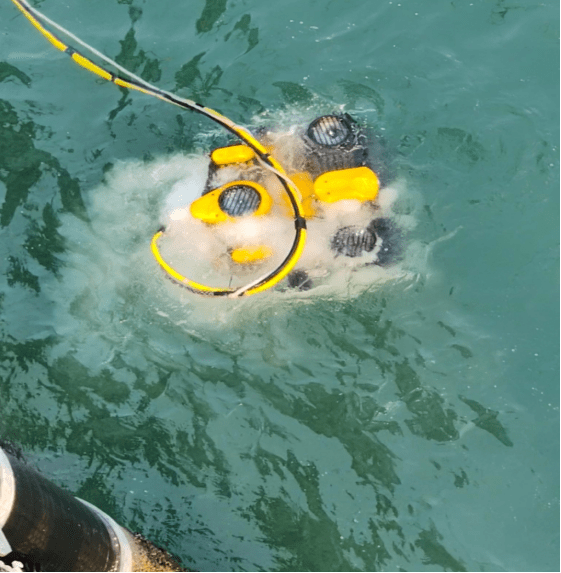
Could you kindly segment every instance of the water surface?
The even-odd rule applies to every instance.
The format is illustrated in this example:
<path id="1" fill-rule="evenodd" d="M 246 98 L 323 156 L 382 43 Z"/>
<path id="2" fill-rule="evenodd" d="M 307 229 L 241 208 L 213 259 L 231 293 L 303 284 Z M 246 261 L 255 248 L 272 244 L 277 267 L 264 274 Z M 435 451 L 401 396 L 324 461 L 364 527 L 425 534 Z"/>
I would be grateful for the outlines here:
<path id="1" fill-rule="evenodd" d="M 174 181 L 186 175 L 184 157 L 206 152 L 223 136 L 209 121 L 96 79 L 47 44 L 8 2 L 0 5 L 0 204 L 1 250 L 0 429 L 23 445 L 33 462 L 49 477 L 179 556 L 185 565 L 200 570 L 505 570 L 559 570 L 558 437 L 559 12 L 556 2 L 512 1 L 305 2 L 105 0 L 67 4 L 46 0 L 39 5 L 49 16 L 149 81 L 215 108 L 242 124 L 257 125 L 292 115 L 347 111 L 384 137 L 407 212 L 415 218 L 409 276 L 341 290 L 336 296 L 258 296 L 235 302 L 197 300 L 164 280 L 147 249 Z"/>

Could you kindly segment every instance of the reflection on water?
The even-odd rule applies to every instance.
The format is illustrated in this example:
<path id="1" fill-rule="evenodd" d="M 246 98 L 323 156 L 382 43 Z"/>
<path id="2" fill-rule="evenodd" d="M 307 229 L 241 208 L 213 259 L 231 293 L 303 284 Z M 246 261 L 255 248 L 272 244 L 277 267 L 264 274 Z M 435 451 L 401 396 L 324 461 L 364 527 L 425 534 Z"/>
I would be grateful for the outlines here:
<path id="1" fill-rule="evenodd" d="M 106 173 L 107 184 L 89 194 L 88 222 L 47 205 L 35 214 L 26 230 L 29 255 L 49 269 L 51 278 L 38 279 L 15 257 L 6 276 L 10 287 L 27 288 L 49 301 L 30 323 L 49 323 L 48 333 L 31 340 L 20 340 L 4 325 L 2 394 L 4 398 L 3 431 L 39 449 L 76 454 L 80 466 L 74 489 L 131 528 L 140 530 L 199 568 L 271 568 L 285 570 L 355 570 L 392 568 L 397 562 L 413 568 L 422 563 L 448 570 L 468 570 L 469 555 L 448 544 L 438 519 L 424 516 L 438 497 L 428 501 L 422 490 L 404 495 L 412 480 L 408 449 L 417 449 L 417 463 L 431 464 L 437 490 L 472 488 L 466 456 L 470 457 L 465 435 L 471 427 L 490 433 L 502 445 L 513 446 L 499 413 L 450 386 L 459 363 L 473 364 L 474 352 L 461 329 L 439 320 L 430 325 L 433 340 L 423 340 L 430 307 L 417 314 L 415 301 L 433 304 L 421 281 L 381 285 L 358 297 L 279 299 L 272 307 L 266 297 L 219 304 L 195 298 L 168 284 L 155 272 L 146 245 L 171 182 L 189 176 L 192 163 L 179 155 L 145 167 L 142 163 L 123 163 Z M 31 123 L 25 139 L 24 166 L 36 160 L 57 162 L 35 148 Z M 445 472 L 434 447 L 448 443 L 462 444 L 447 461 Z M 6 199 L 24 204 L 30 185 L 16 178 L 17 199 Z"/>
<path id="2" fill-rule="evenodd" d="M 2 394 L 6 399 L 2 426 L 23 442 L 32 442 L 38 448 L 75 454 L 81 461 L 76 491 L 131 527 L 140 530 L 201 568 L 271 568 L 285 570 L 358 570 L 391 568 L 394 563 L 429 564 L 448 570 L 467 570 L 466 555 L 447 547 L 446 538 L 432 518 L 423 517 L 431 505 L 422 489 L 404 494 L 412 480 L 408 449 L 417 449 L 416 463 L 431 464 L 437 489 L 470 488 L 468 444 L 461 436 L 472 426 L 490 433 L 503 444 L 512 445 L 498 413 L 467 397 L 456 398 L 447 373 L 434 367 L 434 354 L 446 350 L 456 371 L 459 363 L 472 364 L 474 357 L 458 329 L 441 322 L 433 326 L 440 335 L 434 342 L 420 340 L 414 311 L 398 311 L 398 297 L 424 298 L 400 287 L 345 301 L 312 300 L 294 307 L 289 300 L 272 308 L 257 298 L 244 301 L 243 316 L 229 313 L 220 325 L 187 322 L 157 310 L 165 304 L 149 286 L 135 281 L 134 271 L 120 277 L 110 259 L 98 257 L 101 244 L 91 243 L 92 251 L 68 251 L 57 293 L 50 287 L 55 309 L 51 322 L 56 334 L 40 340 L 19 342 L 5 333 Z M 103 273 L 100 259 L 111 269 L 106 276 L 76 279 L 77 256 L 96 266 L 95 275 Z M 454 441 L 466 450 L 439 462 L 437 446 Z M 120 253 L 134 243 L 120 236 L 116 248 Z"/>
<path id="3" fill-rule="evenodd" d="M 70 176 L 67 170 L 63 168 L 55 157 L 35 147 L 34 141 L 37 136 L 37 130 L 42 130 L 33 121 L 22 119 L 8 101 L 0 100 L 0 168 L 2 172 L 0 179 L 5 185 L 5 194 L 0 213 L 0 225 L 4 227 L 8 226 L 12 220 L 17 209 L 25 204 L 32 186 L 36 185 L 43 176 L 45 170 L 56 179 L 60 198 L 63 208 L 79 216 L 84 216 L 84 208 L 77 181 Z M 21 79 L 21 74 L 14 73 L 14 67 L 4 79 L 12 75 Z M 44 216 L 52 219 L 52 210 Z"/>
<path id="4" fill-rule="evenodd" d="M 0 294 L 0 432 L 22 443 L 49 476 L 200 570 L 502 570 L 553 562 L 547 555 L 540 561 L 524 544 L 551 538 L 552 495 L 530 433 L 537 414 L 510 397 L 511 386 L 539 385 L 541 373 L 533 369 L 522 382 L 505 374 L 512 349 L 480 323 L 479 307 L 461 292 L 473 289 L 482 302 L 506 292 L 513 276 L 492 284 L 493 271 L 507 256 L 492 258 L 486 247 L 490 228 L 509 235 L 516 205 L 526 214 L 516 220 L 522 229 L 540 201 L 525 202 L 530 187 L 539 199 L 539 177 L 546 178 L 550 144 L 534 136 L 532 124 L 509 111 L 508 134 L 495 137 L 469 123 L 492 124 L 495 109 L 468 120 L 456 108 L 435 118 L 414 107 L 419 93 L 436 102 L 447 94 L 423 91 L 424 76 L 398 74 L 400 60 L 383 72 L 365 70 L 375 78 L 390 78 L 385 86 L 355 74 L 329 80 L 330 95 L 297 78 L 285 61 L 271 87 L 291 114 L 298 106 L 321 112 L 335 101 L 392 131 L 400 173 L 407 175 L 409 193 L 419 184 L 425 197 L 410 244 L 417 244 L 414 278 L 386 281 L 352 294 L 298 297 L 267 295 L 234 302 L 198 300 L 162 279 L 146 248 L 172 184 L 193 174 L 184 154 L 211 147 L 223 137 L 189 116 L 167 115 L 124 92 L 103 103 L 103 121 L 79 120 L 89 140 L 74 142 L 82 159 L 71 167 L 55 124 L 63 120 L 29 91 L 57 85 L 31 75 L 32 65 L 0 62 L 0 83 L 18 98 L 0 100 L 0 176 L 3 273 Z M 217 99 L 245 117 L 264 112 L 254 78 L 242 78 L 251 89 L 240 90 L 212 49 L 216 39 L 256 66 L 270 32 L 260 11 L 229 13 L 234 4 L 207 0 L 193 19 L 192 32 L 202 46 L 185 51 L 172 66 L 154 53 L 138 29 L 151 6 L 124 2 L 131 22 L 113 56 L 149 81 L 163 81 L 190 97 Z M 448 57 L 444 67 L 424 70 L 456 70 L 454 97 L 466 92 L 464 68 Z M 488 10 L 492 25 L 506 25 L 514 10 L 500 2 Z M 364 48 L 344 43 L 353 35 L 342 27 L 338 37 L 347 60 Z M 432 56 L 409 49 L 407 56 L 417 68 Z M 297 48 L 292 48 L 290 64 L 308 73 Z M 143 152 L 159 160 L 117 162 L 113 156 L 141 157 Z M 523 179 L 515 202 L 521 163 L 532 174 L 531 183 Z M 481 235 L 476 257 L 463 246 Z M 114 142 L 92 152 L 90 139 Z M 402 16 L 397 34 L 406 39 L 407 16 Z M 105 182 L 85 185 L 93 171 Z M 279 110 L 254 119 L 264 123 Z M 416 121 L 416 125 L 400 131 L 397 125 Z M 521 125 L 529 130 L 515 143 Z M 406 95 L 413 82 L 417 96 Z M 523 245 L 534 248 L 528 233 Z M 389 96 L 392 82 L 400 88 Z"/>

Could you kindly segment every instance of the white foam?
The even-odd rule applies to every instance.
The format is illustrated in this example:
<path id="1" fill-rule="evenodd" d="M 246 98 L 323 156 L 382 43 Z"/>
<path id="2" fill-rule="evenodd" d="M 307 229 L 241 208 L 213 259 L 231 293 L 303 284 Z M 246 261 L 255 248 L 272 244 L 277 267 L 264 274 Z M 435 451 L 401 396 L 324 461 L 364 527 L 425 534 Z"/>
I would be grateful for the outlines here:
<path id="1" fill-rule="evenodd" d="M 202 153 L 198 155 L 175 155 L 161 158 L 149 163 L 134 161 L 119 162 L 106 174 L 105 183 L 90 191 L 88 212 L 92 223 L 86 224 L 68 215 L 64 217 L 61 231 L 67 239 L 66 263 L 61 284 L 53 292 L 53 296 L 67 302 L 60 305 L 71 310 L 59 326 L 61 331 L 71 328 L 68 317 L 77 311 L 99 325 L 107 313 L 113 313 L 132 292 L 144 302 L 143 313 L 190 327 L 196 314 L 202 321 L 231 322 L 233 314 L 274 304 L 279 306 L 308 303 L 320 297 L 348 297 L 401 280 L 412 281 L 419 272 L 423 246 L 413 243 L 406 245 L 403 260 L 387 267 L 371 264 L 384 244 L 379 239 L 374 251 L 353 258 L 335 256 L 329 242 L 338 228 L 353 225 L 365 226 L 375 217 L 388 217 L 401 231 L 408 232 L 415 226 L 415 199 L 402 180 L 380 190 L 375 207 L 355 201 L 342 201 L 326 206 L 317 217 L 308 221 L 308 238 L 304 252 L 296 268 L 307 271 L 314 287 L 306 291 L 286 288 L 286 280 L 273 290 L 238 301 L 216 297 L 198 297 L 168 280 L 151 255 L 149 247 L 151 236 L 163 223 L 167 228 L 160 243 L 163 256 L 180 272 L 192 279 L 215 286 L 242 286 L 276 267 L 286 257 L 294 238 L 294 223 L 279 198 L 270 215 L 262 217 L 246 217 L 234 222 L 211 226 L 193 218 L 189 211 L 189 204 L 201 194 L 208 173 L 208 158 Z M 255 267 L 232 264 L 228 249 L 259 244 L 269 245 L 275 254 L 262 265 Z M 267 181 L 267 189 L 274 195 L 280 195 L 283 189 L 274 178 Z M 117 325 L 113 335 L 119 336 Z"/>

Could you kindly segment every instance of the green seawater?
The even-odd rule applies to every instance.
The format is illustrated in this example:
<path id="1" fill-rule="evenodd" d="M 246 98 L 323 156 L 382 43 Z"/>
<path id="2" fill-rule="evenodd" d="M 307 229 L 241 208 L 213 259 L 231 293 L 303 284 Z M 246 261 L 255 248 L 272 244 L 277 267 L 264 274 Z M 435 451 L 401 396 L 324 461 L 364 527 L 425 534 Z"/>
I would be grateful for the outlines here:
<path id="1" fill-rule="evenodd" d="M 155 266 L 148 247 L 172 183 L 189 172 L 180 158 L 203 154 L 221 139 L 221 131 L 207 119 L 97 79 L 50 46 L 7 0 L 0 7 L 0 434 L 20 443 L 32 463 L 53 480 L 178 556 L 186 567 L 204 571 L 559 571 L 559 4 L 551 0 L 343 0 L 261 2 L 254 0 L 109 0 L 36 3 L 51 18 L 150 82 L 218 110 L 242 125 L 345 110 L 383 137 L 404 205 L 416 223 L 409 235 L 411 276 L 329 296 L 283 296 L 267 293 L 239 301 L 201 300 L 173 287 Z"/>

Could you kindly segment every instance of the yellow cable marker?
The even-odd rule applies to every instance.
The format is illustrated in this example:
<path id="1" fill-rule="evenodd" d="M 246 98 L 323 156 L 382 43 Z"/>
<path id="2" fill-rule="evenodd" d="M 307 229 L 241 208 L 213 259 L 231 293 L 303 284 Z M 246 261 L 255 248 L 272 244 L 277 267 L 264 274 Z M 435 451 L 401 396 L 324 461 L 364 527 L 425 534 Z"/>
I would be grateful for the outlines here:
<path id="1" fill-rule="evenodd" d="M 35 19 L 31 14 L 21 3 L 16 0 L 12 0 L 21 11 L 22 11 L 25 16 L 33 25 L 37 29 L 58 49 L 64 52 L 68 47 L 64 44 L 57 38 L 43 27 L 38 20 Z"/>
<path id="2" fill-rule="evenodd" d="M 169 277 L 197 294 L 235 297 L 254 294 L 271 288 L 283 279 L 295 266 L 303 251 L 307 235 L 304 212 L 297 188 L 287 175 L 281 165 L 269 154 L 267 150 L 251 133 L 218 112 L 189 100 L 157 88 L 124 68 L 79 39 L 32 7 L 24 0 L 11 0 L 31 23 L 54 47 L 70 55 L 74 62 L 96 75 L 121 87 L 142 92 L 177 106 L 201 113 L 221 125 L 241 139 L 246 145 L 254 151 L 258 160 L 278 177 L 286 192 L 294 214 L 295 230 L 295 238 L 288 255 L 278 267 L 253 283 L 237 289 L 212 287 L 195 282 L 182 275 L 165 262 L 158 248 L 158 241 L 163 235 L 162 229 L 153 235 L 151 242 L 151 250 L 156 261 Z M 45 21 L 117 69 L 129 76 L 131 80 L 121 78 L 96 64 L 88 58 L 69 47 L 51 32 L 44 27 L 40 20 Z"/>
<path id="3" fill-rule="evenodd" d="M 75 51 L 71 57 L 77 64 L 94 73 L 106 80 L 111 81 L 113 77 L 112 75 L 83 56 Z"/>

